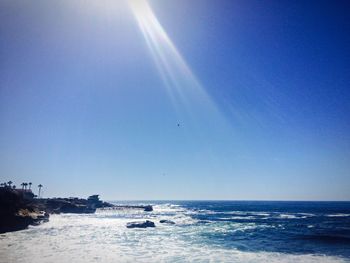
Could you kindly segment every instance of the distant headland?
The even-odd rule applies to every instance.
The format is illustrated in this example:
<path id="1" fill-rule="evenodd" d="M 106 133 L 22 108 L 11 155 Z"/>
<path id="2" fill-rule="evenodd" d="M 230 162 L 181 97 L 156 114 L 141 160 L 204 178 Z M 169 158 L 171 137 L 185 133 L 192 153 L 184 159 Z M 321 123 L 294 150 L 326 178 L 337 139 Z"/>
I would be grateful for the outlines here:
<path id="1" fill-rule="evenodd" d="M 0 188 L 0 233 L 21 230 L 26 228 L 30 225 L 36 225 L 48 221 L 50 214 L 71 213 L 95 213 L 97 209 L 142 209 L 145 211 L 153 211 L 153 207 L 149 205 L 142 206 L 116 205 L 100 200 L 97 194 L 89 196 L 87 199 L 74 197 L 66 198 L 44 198 L 40 197 L 43 186 L 42 184 L 38 184 L 38 195 L 35 195 L 31 189 L 32 183 L 21 183 L 22 188 L 20 190 L 14 186 L 12 181 L 5 183 L 1 183 Z"/>

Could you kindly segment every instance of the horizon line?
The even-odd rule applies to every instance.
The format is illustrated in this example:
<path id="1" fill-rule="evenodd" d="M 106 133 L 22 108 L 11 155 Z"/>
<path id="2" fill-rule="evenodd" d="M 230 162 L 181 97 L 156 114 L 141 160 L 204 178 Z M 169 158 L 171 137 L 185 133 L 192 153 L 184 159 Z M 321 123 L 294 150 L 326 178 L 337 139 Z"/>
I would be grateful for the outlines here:
<path id="1" fill-rule="evenodd" d="M 117 199 L 113 200 L 109 199 L 108 200 L 106 199 L 105 201 L 111 201 L 109 202 L 118 201 L 196 201 L 206 201 L 210 202 L 215 201 L 219 201 L 230 202 L 228 201 L 235 202 L 350 202 L 350 200 L 296 200 L 288 199 L 282 200 L 258 199 Z"/>

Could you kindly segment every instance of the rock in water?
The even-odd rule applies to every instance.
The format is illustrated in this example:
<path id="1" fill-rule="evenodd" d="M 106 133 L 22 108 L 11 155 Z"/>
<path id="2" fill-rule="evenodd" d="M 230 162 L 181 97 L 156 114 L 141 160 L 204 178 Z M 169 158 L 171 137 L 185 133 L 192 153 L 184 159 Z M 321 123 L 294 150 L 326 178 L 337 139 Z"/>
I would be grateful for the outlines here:
<path id="1" fill-rule="evenodd" d="M 175 224 L 175 222 L 170 220 L 161 220 L 158 222 L 162 223 L 169 224 Z"/>
<path id="2" fill-rule="evenodd" d="M 53 198 L 51 199 L 47 199 L 45 202 L 45 206 L 44 204 L 45 209 L 51 213 L 58 213 L 56 214 L 63 213 L 93 213 L 97 210 L 94 206 L 90 206 L 89 202 L 85 199 L 73 198 Z"/>
<path id="3" fill-rule="evenodd" d="M 151 205 L 147 205 L 144 207 L 144 211 L 148 212 L 153 211 L 153 207 Z"/>
<path id="4" fill-rule="evenodd" d="M 140 222 L 131 222 L 127 223 L 126 227 L 129 228 L 140 228 L 155 227 L 155 226 L 154 222 L 147 220 L 146 221 Z"/>

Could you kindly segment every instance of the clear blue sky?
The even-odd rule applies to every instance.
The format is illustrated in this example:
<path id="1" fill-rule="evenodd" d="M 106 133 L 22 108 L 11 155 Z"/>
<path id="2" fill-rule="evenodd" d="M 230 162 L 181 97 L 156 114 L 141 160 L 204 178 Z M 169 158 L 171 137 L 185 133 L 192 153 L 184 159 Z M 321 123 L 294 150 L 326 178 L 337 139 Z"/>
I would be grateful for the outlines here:
<path id="1" fill-rule="evenodd" d="M 131 4 L 126 1 L 39 0 L 35 1 L 3 0 L 0 4 L 0 177 L 2 181 L 12 180 L 19 186 L 23 181 L 43 184 L 46 196 L 85 196 L 98 193 L 105 199 L 253 199 L 286 200 L 350 200 L 350 5 L 348 1 L 330 1 L 186 0 L 149 0 L 150 10 L 146 4 Z"/>

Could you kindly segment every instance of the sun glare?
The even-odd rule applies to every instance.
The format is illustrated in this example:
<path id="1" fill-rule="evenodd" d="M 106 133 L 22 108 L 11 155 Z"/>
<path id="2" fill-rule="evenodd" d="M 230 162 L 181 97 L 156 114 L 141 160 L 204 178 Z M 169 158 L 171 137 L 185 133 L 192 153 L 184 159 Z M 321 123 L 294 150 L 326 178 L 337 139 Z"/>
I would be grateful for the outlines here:
<path id="1" fill-rule="evenodd" d="M 193 109 L 193 99 L 200 101 L 201 105 L 215 112 L 215 106 L 203 88 L 199 83 L 189 67 L 175 46 L 158 20 L 149 4 L 146 0 L 133 0 L 128 2 L 136 19 L 159 72 L 164 82 L 166 88 L 175 108 L 186 108 L 190 113 Z"/>

